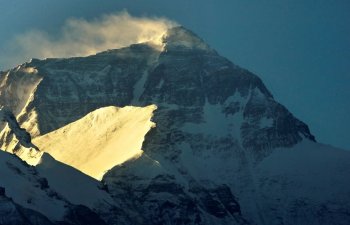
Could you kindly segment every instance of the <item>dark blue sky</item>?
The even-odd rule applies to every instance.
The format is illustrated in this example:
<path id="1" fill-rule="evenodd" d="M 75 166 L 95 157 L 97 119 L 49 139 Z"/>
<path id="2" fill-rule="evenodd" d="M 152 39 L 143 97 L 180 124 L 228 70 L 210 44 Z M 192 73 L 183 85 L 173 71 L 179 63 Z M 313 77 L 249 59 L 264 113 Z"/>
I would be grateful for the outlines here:
<path id="1" fill-rule="evenodd" d="M 294 114 L 309 125 L 319 141 L 339 147 L 350 149 L 350 137 L 349 133 L 350 121 L 350 6 L 349 0 L 234 0 L 203 0 L 199 1 L 183 0 L 172 1 L 156 0 L 49 0 L 13 0 L 0 2 L 0 51 L 6 47 L 7 43 L 14 36 L 33 29 L 43 30 L 52 33 L 57 33 L 68 17 L 92 19 L 106 13 L 111 13 L 126 10 L 133 16 L 163 16 L 175 21 L 194 31 L 221 54 L 237 64 L 250 70 L 258 75 L 272 92 L 275 98 L 283 104 Z"/>

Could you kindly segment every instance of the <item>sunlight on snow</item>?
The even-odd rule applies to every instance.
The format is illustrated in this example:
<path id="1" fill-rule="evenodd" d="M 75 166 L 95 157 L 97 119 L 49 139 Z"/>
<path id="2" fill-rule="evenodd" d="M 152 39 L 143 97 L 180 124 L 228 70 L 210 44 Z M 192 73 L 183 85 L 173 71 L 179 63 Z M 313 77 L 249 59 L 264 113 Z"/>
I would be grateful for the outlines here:
<path id="1" fill-rule="evenodd" d="M 146 107 L 138 107 L 128 106 L 121 108 L 111 106 L 98 109 L 88 114 L 84 117 L 59 129 L 34 139 L 33 143 L 38 146 L 40 150 L 47 152 L 57 160 L 71 166 L 96 179 L 100 180 L 107 171 L 115 166 L 124 162 L 129 159 L 141 156 L 143 151 L 141 149 L 144 137 L 149 130 L 156 126 L 151 120 L 153 112 L 157 108 L 154 104 Z M 28 154 L 23 154 L 19 157 L 33 165 L 40 163 L 41 154 L 38 154 L 34 159 Z"/>

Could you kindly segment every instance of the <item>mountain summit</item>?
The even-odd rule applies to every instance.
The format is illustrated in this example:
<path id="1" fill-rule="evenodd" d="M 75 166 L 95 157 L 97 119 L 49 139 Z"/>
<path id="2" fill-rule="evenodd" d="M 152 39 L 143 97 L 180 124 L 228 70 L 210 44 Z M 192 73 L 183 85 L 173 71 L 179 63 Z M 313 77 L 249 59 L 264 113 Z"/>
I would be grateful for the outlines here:
<path id="1" fill-rule="evenodd" d="M 164 43 L 166 47 L 164 48 L 167 50 L 174 51 L 185 48 L 190 49 L 194 49 L 212 52 L 213 54 L 214 50 L 209 47 L 209 45 L 204 42 L 204 41 L 191 31 L 186 29 L 186 28 L 179 26 L 181 27 L 176 27 L 169 29 L 163 37 L 163 43 Z"/>
<path id="2" fill-rule="evenodd" d="M 33 60 L 0 74 L 0 105 L 6 105 L 15 115 L 20 125 L 32 135 L 33 141 L 41 151 L 51 153 L 56 159 L 94 177 L 94 169 L 99 169 L 97 177 L 102 177 L 100 187 L 112 200 L 106 205 L 91 204 L 86 206 L 107 224 L 180 224 L 185 225 L 238 224 L 277 225 L 306 224 L 346 224 L 350 223 L 349 208 L 350 184 L 347 178 L 350 171 L 350 153 L 317 143 L 306 125 L 275 100 L 260 78 L 223 57 L 192 32 L 182 27 L 176 27 L 169 30 L 163 37 L 164 48 L 160 49 L 148 43 L 135 44 L 125 48 L 105 51 L 91 56 L 60 59 Z M 29 147 L 18 147 L 18 141 L 9 128 L 5 126 L 0 135 L 1 148 L 18 156 L 29 163 L 39 155 L 32 155 Z M 105 166 L 97 157 L 109 160 Z M 53 224 L 58 220 L 46 215 Z M 121 151 L 131 157 L 121 158 Z M 45 215 L 40 207 L 35 207 L 38 212 Z M 107 118 L 102 111 L 112 116 Z M 120 148 L 124 138 L 126 144 Z M 75 146 L 82 142 L 85 146 Z M 51 175 L 52 184 L 56 184 Z"/>

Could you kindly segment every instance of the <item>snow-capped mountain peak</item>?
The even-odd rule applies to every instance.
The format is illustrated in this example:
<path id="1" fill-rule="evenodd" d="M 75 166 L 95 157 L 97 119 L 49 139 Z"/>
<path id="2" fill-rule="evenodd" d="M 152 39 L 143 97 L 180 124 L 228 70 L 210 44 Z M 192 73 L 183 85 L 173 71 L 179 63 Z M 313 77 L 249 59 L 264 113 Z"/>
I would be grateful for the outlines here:
<path id="1" fill-rule="evenodd" d="M 176 50 L 187 49 L 193 49 L 206 51 L 215 52 L 213 49 L 211 49 L 209 45 L 204 42 L 204 41 L 191 31 L 181 26 L 176 26 L 178 27 L 170 28 L 163 37 L 163 42 L 165 45 L 164 49 L 167 51 L 168 50 L 172 50 L 172 51 Z"/>
<path id="2" fill-rule="evenodd" d="M 108 51 L 91 56 L 62 59 L 35 60 L 0 75 L 0 104 L 8 106 L 17 118 L 20 125 L 33 135 L 33 142 L 43 150 L 49 152 L 58 159 L 98 179 L 102 176 L 101 187 L 112 199 L 111 213 L 106 213 L 106 207 L 97 208 L 84 202 L 108 224 L 179 224 L 183 225 L 236 224 L 272 225 L 283 224 L 330 224 L 330 217 L 333 224 L 349 224 L 350 184 L 346 176 L 350 171 L 350 154 L 316 142 L 307 125 L 297 118 L 281 104 L 277 102 L 259 77 L 222 57 L 197 36 L 182 26 L 169 29 L 164 38 L 164 50 L 160 51 L 145 43 Z M 1 131 L 0 139 L 3 149 L 19 155 L 25 151 L 12 151 L 18 141 L 8 127 Z M 320 175 L 321 170 L 325 183 L 313 178 Z M 122 160 L 120 153 L 129 153 Z M 101 166 L 104 160 L 109 163 L 105 167 Z M 98 157 L 103 160 L 93 164 Z M 324 169 L 327 164 L 330 171 Z"/>

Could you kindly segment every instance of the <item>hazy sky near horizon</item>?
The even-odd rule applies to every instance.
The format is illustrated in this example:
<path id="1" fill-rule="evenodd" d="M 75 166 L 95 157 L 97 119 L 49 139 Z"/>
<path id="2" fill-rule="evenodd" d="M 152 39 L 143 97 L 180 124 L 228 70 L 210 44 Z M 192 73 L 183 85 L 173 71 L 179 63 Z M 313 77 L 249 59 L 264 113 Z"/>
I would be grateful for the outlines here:
<path id="1" fill-rule="evenodd" d="M 350 1 L 346 0 L 239 0 L 203 0 L 199 1 L 189 0 L 166 1 L 162 0 L 134 0 L 130 1 L 122 0 L 16 0 L 6 1 L 0 0 L 0 22 L 0 69 L 5 70 L 8 65 L 4 64 L 5 53 L 10 41 L 24 33 L 34 30 L 38 30 L 49 33 L 53 36 L 58 35 L 66 20 L 72 18 L 83 18 L 89 20 L 108 14 L 127 10 L 132 16 L 164 17 L 174 21 L 192 30 L 201 37 L 221 54 L 237 64 L 255 73 L 261 78 L 277 100 L 287 107 L 295 116 L 307 123 L 319 142 L 328 144 L 350 150 L 350 137 L 349 133 L 350 117 Z M 13 62 L 18 64 L 23 62 Z"/>

